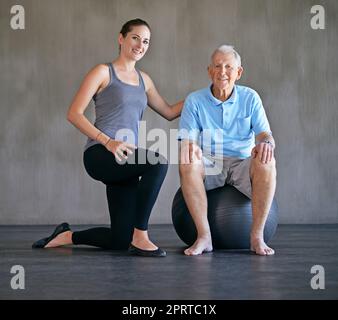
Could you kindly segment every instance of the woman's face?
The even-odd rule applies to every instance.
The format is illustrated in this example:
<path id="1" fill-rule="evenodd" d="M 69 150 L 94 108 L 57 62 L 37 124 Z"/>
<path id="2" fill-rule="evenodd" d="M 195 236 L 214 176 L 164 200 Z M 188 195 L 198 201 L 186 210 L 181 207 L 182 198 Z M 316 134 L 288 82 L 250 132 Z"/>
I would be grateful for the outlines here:
<path id="1" fill-rule="evenodd" d="M 121 33 L 119 36 L 119 43 L 121 47 L 121 54 L 132 60 L 138 61 L 142 58 L 148 49 L 150 41 L 150 30 L 146 26 L 142 25 L 143 26 L 136 26 L 132 27 L 131 31 L 127 33 L 125 38 Z"/>

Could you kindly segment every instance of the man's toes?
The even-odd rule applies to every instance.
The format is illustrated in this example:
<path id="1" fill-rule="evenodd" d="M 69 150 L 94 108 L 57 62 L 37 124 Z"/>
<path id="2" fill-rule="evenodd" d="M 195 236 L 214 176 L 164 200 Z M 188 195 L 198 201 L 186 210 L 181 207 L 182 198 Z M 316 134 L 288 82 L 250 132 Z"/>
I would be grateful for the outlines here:
<path id="1" fill-rule="evenodd" d="M 263 249 L 265 248 L 257 247 L 259 248 L 255 247 L 253 247 L 252 246 L 251 251 L 258 255 L 265 255 L 267 254 L 265 250 Z"/>
<path id="2" fill-rule="evenodd" d="M 266 254 L 269 255 L 273 255 L 275 253 L 273 249 L 269 248 L 266 250 Z"/>
<path id="3" fill-rule="evenodd" d="M 191 256 L 198 255 L 200 254 L 199 250 L 198 250 L 194 248 L 189 248 L 187 249 L 183 252 L 187 255 Z"/>
<path id="4" fill-rule="evenodd" d="M 191 250 L 190 253 L 191 256 L 199 255 L 201 253 L 199 251 L 195 249 L 196 250 Z"/>
<path id="5" fill-rule="evenodd" d="M 187 256 L 193 255 L 193 250 L 190 248 L 189 248 L 184 251 L 185 255 L 189 255 Z"/>
<path id="6" fill-rule="evenodd" d="M 273 255 L 275 253 L 273 249 L 271 248 L 253 248 L 250 250 L 254 251 L 257 255 Z"/>

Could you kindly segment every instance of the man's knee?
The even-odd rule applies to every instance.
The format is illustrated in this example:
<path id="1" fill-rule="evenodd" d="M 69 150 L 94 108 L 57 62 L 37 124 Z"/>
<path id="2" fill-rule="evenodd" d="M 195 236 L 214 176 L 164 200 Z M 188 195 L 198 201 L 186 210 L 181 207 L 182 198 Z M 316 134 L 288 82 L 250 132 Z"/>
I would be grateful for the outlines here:
<path id="1" fill-rule="evenodd" d="M 260 159 L 257 156 L 256 158 L 251 160 L 251 164 L 250 173 L 251 177 L 265 177 L 271 179 L 275 179 L 277 174 L 276 169 L 276 161 L 274 157 L 267 163 L 262 163 Z"/>

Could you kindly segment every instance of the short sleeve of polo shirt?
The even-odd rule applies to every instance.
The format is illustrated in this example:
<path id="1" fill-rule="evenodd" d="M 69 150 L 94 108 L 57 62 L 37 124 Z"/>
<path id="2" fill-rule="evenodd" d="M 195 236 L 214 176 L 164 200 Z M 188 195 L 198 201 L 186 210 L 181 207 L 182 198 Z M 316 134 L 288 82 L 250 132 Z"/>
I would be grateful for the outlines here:
<path id="1" fill-rule="evenodd" d="M 267 132 L 271 134 L 270 126 L 263 106 L 262 101 L 259 95 L 255 92 L 253 96 L 253 102 L 252 100 L 253 105 L 252 114 L 252 128 L 256 135 L 260 134 L 262 132 Z"/>
<path id="2" fill-rule="evenodd" d="M 180 119 L 179 125 L 178 140 L 191 140 L 198 141 L 200 133 L 202 129 L 199 121 L 198 110 L 196 105 L 193 100 L 194 100 L 190 94 L 185 100 Z"/>

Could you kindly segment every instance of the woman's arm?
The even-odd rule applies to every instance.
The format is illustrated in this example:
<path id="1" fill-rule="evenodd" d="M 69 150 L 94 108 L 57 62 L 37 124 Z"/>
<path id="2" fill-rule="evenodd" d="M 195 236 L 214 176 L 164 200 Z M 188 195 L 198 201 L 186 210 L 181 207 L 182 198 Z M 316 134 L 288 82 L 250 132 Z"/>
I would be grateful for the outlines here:
<path id="1" fill-rule="evenodd" d="M 109 69 L 101 64 L 96 66 L 91 70 L 88 73 L 85 77 L 68 110 L 67 119 L 78 129 L 84 134 L 94 140 L 96 140 L 102 144 L 106 144 L 109 140 L 109 137 L 103 133 L 100 134 L 101 131 L 96 128 L 84 115 L 84 113 L 90 102 L 95 93 L 107 82 L 107 76 L 109 82 Z"/>
<path id="2" fill-rule="evenodd" d="M 119 161 L 123 158 L 127 159 L 127 155 L 132 153 L 136 146 L 126 143 L 127 142 L 113 140 L 94 126 L 84 115 L 84 113 L 90 101 L 96 92 L 107 85 L 109 81 L 109 69 L 103 65 L 98 65 L 92 69 L 85 77 L 68 110 L 67 119 L 78 129 L 87 136 L 97 141 L 106 147 L 108 151 L 112 152 Z"/>
<path id="3" fill-rule="evenodd" d="M 182 108 L 183 108 L 184 100 L 181 101 L 173 105 L 169 105 L 162 97 L 158 92 L 152 80 L 146 73 L 142 72 L 142 74 L 145 84 L 146 88 L 146 92 L 148 100 L 148 105 L 156 112 L 166 119 L 170 121 L 175 119 L 180 116 Z"/>

